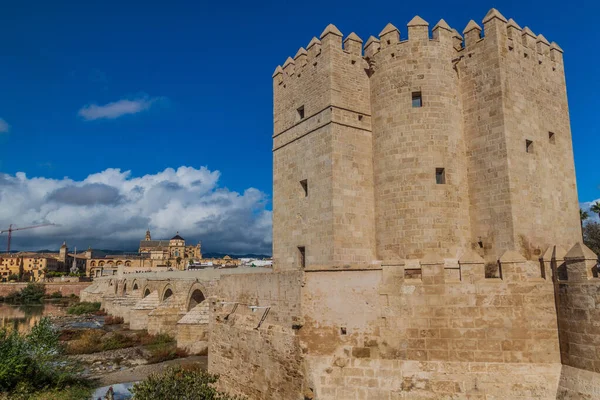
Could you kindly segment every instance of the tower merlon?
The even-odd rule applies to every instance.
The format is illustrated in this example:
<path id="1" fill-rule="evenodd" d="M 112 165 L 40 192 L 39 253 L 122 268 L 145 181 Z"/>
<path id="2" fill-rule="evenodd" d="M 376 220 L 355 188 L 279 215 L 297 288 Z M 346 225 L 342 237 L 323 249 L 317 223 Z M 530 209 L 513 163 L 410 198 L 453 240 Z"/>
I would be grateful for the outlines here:
<path id="1" fill-rule="evenodd" d="M 418 39 L 425 40 L 429 39 L 429 35 L 428 28 L 429 24 L 423 19 L 417 15 L 407 24 L 408 30 L 408 36 L 409 40 L 413 40 Z"/>
<path id="2" fill-rule="evenodd" d="M 545 37 L 541 34 L 540 33 L 537 37 L 536 42 L 537 52 L 543 55 L 549 55 L 550 48 L 550 44 Z"/>
<path id="3" fill-rule="evenodd" d="M 312 60 L 313 59 L 318 55 L 320 54 L 321 50 L 321 42 L 318 38 L 314 37 L 313 37 L 307 46 L 308 56 L 308 58 Z"/>
<path id="4" fill-rule="evenodd" d="M 288 57 L 283 66 L 283 71 L 284 71 L 286 75 L 290 76 L 294 74 L 295 64 L 295 60 L 290 57 Z"/>
<path id="5" fill-rule="evenodd" d="M 364 48 L 365 52 L 365 57 L 366 57 L 370 58 L 380 50 L 380 40 L 374 37 L 375 36 L 370 36 L 367 41 Z"/>
<path id="6" fill-rule="evenodd" d="M 512 18 L 508 20 L 507 27 L 507 32 L 508 38 L 514 39 L 518 40 L 521 34 L 522 29 Z"/>
<path id="7" fill-rule="evenodd" d="M 550 54 L 551 60 L 558 62 L 562 62 L 563 60 L 563 51 L 561 47 L 555 42 L 552 42 L 550 46 Z"/>
<path id="8" fill-rule="evenodd" d="M 433 27 L 432 32 L 433 39 L 447 38 L 452 39 L 454 38 L 454 34 L 452 28 L 448 25 L 444 19 L 440 19 L 437 24 Z"/>
<path id="9" fill-rule="evenodd" d="M 458 51 L 462 50 L 463 46 L 463 38 L 457 30 L 453 28 L 452 30 L 453 36 L 453 42 L 454 48 Z"/>
<path id="10" fill-rule="evenodd" d="M 507 20 L 496 8 L 491 8 L 482 21 L 484 26 L 484 36 L 489 36 L 506 35 L 506 30 Z"/>
<path id="11" fill-rule="evenodd" d="M 295 62 L 298 64 L 298 67 L 304 67 L 307 63 L 307 56 L 308 54 L 306 50 L 302 47 L 298 50 L 298 51 L 294 57 Z"/>
<path id="12" fill-rule="evenodd" d="M 362 44 L 363 42 L 361 38 L 353 32 L 344 40 L 343 44 L 344 46 L 344 50 L 351 54 L 359 55 L 360 56 L 362 52 Z"/>
<path id="13" fill-rule="evenodd" d="M 463 31 L 463 34 L 465 38 L 465 47 L 472 45 L 479 41 L 481 38 L 481 33 L 482 29 L 474 20 L 470 20 L 469 22 Z"/>
<path id="14" fill-rule="evenodd" d="M 488 12 L 482 21 L 484 25 L 494 19 L 497 19 L 507 24 L 507 20 L 497 9 L 493 8 L 488 11 Z"/>
<path id="15" fill-rule="evenodd" d="M 380 48 L 384 48 L 390 45 L 393 45 L 400 42 L 400 37 L 399 30 L 392 24 L 389 22 L 379 34 L 380 42 Z"/>
<path id="16" fill-rule="evenodd" d="M 323 47 L 327 47 L 329 48 L 333 47 L 342 48 L 342 39 L 343 35 L 341 31 L 333 24 L 329 24 L 320 35 L 321 42 Z"/>
<path id="17" fill-rule="evenodd" d="M 521 35 L 522 37 L 522 43 L 525 47 L 534 49 L 535 47 L 535 43 L 537 39 L 536 35 L 532 32 L 530 28 L 527 27 L 523 28 Z"/>
<path id="18" fill-rule="evenodd" d="M 283 79 L 283 71 L 282 67 L 278 65 L 275 70 L 272 76 L 272 77 L 277 84 L 281 83 Z"/>

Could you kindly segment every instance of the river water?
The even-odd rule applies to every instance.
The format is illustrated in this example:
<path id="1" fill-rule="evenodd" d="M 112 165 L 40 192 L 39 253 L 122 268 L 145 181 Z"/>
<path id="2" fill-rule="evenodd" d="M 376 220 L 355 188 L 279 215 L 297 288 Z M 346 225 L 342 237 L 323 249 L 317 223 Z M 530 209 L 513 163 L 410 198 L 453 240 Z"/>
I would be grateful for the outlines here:
<path id="1" fill-rule="evenodd" d="M 63 304 L 45 303 L 40 304 L 14 305 L 4 303 L 0 303 L 0 328 L 16 329 L 20 332 L 28 332 L 43 316 L 62 316 L 66 315 L 67 306 Z"/>

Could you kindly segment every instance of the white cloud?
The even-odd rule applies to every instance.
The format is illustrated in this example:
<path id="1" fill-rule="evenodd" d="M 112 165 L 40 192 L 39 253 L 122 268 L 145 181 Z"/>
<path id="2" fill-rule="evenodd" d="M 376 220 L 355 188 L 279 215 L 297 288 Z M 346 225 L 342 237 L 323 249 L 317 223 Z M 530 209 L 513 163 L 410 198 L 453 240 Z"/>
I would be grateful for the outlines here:
<path id="1" fill-rule="evenodd" d="M 591 221 L 600 222 L 600 216 L 596 213 L 595 213 L 590 210 L 591 206 L 597 202 L 600 202 L 600 198 L 596 200 L 592 200 L 594 201 L 580 203 L 580 207 L 582 210 L 587 212 L 590 218 L 586 221 Z"/>
<path id="2" fill-rule="evenodd" d="M 0 133 L 6 133 L 9 131 L 10 127 L 9 125 L 4 119 L 0 118 Z"/>
<path id="3" fill-rule="evenodd" d="M 154 104 L 162 99 L 161 97 L 155 97 L 143 96 L 131 100 L 129 99 L 123 99 L 103 105 L 89 104 L 81 108 L 78 112 L 79 116 L 88 121 L 100 119 L 115 119 L 125 115 L 138 113 L 147 110 Z"/>
<path id="4" fill-rule="evenodd" d="M 24 226 L 46 223 L 58 224 L 54 226 L 16 232 L 13 237 L 14 249 L 57 249 L 64 239 L 72 246 L 76 245 L 80 248 L 91 246 L 98 249 L 115 249 L 136 250 L 147 228 L 151 228 L 153 238 L 170 238 L 178 231 L 190 244 L 201 240 L 205 251 L 238 254 L 252 252 L 270 254 L 272 241 L 271 224 L 272 212 L 266 209 L 267 196 L 257 189 L 249 188 L 240 194 L 218 186 L 220 171 L 211 171 L 205 168 L 180 167 L 140 177 L 133 177 L 130 172 L 117 169 L 109 169 L 90 175 L 82 181 L 75 181 L 68 178 L 50 179 L 41 177 L 29 178 L 22 172 L 12 175 L 0 174 L 0 228 L 13 224 Z M 6 235 L 1 235 L 0 246 L 6 246 Z"/>

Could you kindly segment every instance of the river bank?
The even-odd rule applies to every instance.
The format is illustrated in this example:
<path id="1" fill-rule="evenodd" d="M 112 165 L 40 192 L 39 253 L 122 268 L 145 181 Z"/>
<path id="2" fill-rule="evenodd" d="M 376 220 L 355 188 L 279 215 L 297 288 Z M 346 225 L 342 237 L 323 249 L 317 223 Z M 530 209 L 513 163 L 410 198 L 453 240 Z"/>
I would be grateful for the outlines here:
<path id="1" fill-rule="evenodd" d="M 119 384 L 137 382 L 143 380 L 151 374 L 162 371 L 169 366 L 198 364 L 205 370 L 207 366 L 207 356 L 189 356 L 185 351 L 177 349 L 175 340 L 167 335 L 150 335 L 145 331 L 136 331 L 130 330 L 128 324 L 124 324 L 120 319 L 102 315 L 85 314 L 80 316 L 63 315 L 51 317 L 52 323 L 59 329 L 61 341 L 65 347 L 66 353 L 70 359 L 78 363 L 81 367 L 80 378 L 90 380 L 95 387 L 106 387 Z"/>
<path id="2" fill-rule="evenodd" d="M 49 320 L 58 336 L 59 345 L 67 363 L 77 366 L 74 371 L 75 385 L 61 390 L 54 390 L 37 393 L 30 392 L 35 399 L 77 400 L 75 399 L 89 400 L 94 392 L 94 400 L 105 395 L 109 386 L 118 385 L 122 391 L 115 399 L 130 399 L 127 388 L 133 383 L 145 380 L 150 374 L 161 372 L 169 366 L 194 365 L 204 370 L 207 366 L 207 358 L 200 356 L 189 356 L 185 351 L 177 349 L 174 338 L 164 335 L 150 335 L 145 331 L 131 331 L 128 324 L 124 324 L 122 319 L 109 316 L 99 309 L 99 303 L 81 303 L 75 296 L 61 297 L 54 293 L 53 296 L 46 295 L 37 302 L 30 304 L 18 304 L 0 303 L 0 323 L 2 328 L 18 332 L 26 337 L 33 328 L 45 318 Z M 0 399 L 13 398 L 12 394 L 0 393 Z M 74 313 L 84 312 L 80 315 L 71 315 Z"/>

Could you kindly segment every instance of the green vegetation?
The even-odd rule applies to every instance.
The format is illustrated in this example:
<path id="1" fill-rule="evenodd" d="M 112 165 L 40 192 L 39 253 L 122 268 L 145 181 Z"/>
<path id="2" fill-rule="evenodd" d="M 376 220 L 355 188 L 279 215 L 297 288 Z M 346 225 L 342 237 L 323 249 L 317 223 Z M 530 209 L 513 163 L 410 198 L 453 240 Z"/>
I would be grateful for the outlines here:
<path id="1" fill-rule="evenodd" d="M 4 298 L 4 301 L 9 303 L 16 304 L 23 304 L 40 303 L 46 294 L 45 285 L 40 283 L 29 283 L 28 285 L 19 291 L 10 293 Z"/>
<path id="2" fill-rule="evenodd" d="M 142 346 L 149 352 L 148 363 L 155 363 L 188 356 L 187 352 L 176 347 L 176 341 L 167 334 L 151 335 L 145 332 L 140 332 L 129 335 L 117 332 L 106 332 L 102 330 L 94 329 L 87 329 L 85 330 L 64 330 L 61 334 L 60 339 L 69 343 L 66 346 L 66 353 L 71 355 L 80 354 L 88 354 L 137 346 Z"/>
<path id="3" fill-rule="evenodd" d="M 244 398 L 237 396 L 230 396 L 215 389 L 214 385 L 218 380 L 218 376 L 214 375 L 202 370 L 198 365 L 191 368 L 173 367 L 167 369 L 161 374 L 152 374 L 145 380 L 134 385 L 132 391 L 136 400 L 174 399 L 183 400 L 243 400 Z"/>
<path id="4" fill-rule="evenodd" d="M 42 318 L 31 330 L 29 334 L 20 334 L 16 330 L 8 331 L 4 329 L 0 330 L 0 399 L 79 399 L 89 398 L 91 391 L 86 382 L 76 376 L 77 365 L 64 356 L 64 350 L 59 341 L 59 334 L 48 318 Z M 69 392 L 59 392 L 67 388 Z"/>
<path id="5" fill-rule="evenodd" d="M 60 291 L 56 291 L 54 292 L 49 296 L 48 297 L 52 299 L 58 299 L 63 297 L 61 292 Z"/>
<path id="6" fill-rule="evenodd" d="M 7 278 L 7 279 L 9 282 L 12 281 L 19 281 L 19 276 L 16 274 L 10 274 Z"/>
<path id="7" fill-rule="evenodd" d="M 48 272 L 47 272 L 45 276 L 48 278 L 61 277 L 67 275 L 67 273 L 66 272 L 50 271 Z"/>
<path id="8" fill-rule="evenodd" d="M 99 311 L 101 306 L 100 302 L 81 302 L 72 306 L 67 309 L 67 313 L 71 315 L 78 315 L 94 313 Z"/>
<path id="9" fill-rule="evenodd" d="M 600 223 L 594 222 L 589 222 L 583 226 L 583 235 L 584 243 L 593 251 L 600 256 Z"/>

